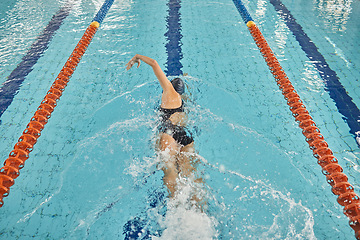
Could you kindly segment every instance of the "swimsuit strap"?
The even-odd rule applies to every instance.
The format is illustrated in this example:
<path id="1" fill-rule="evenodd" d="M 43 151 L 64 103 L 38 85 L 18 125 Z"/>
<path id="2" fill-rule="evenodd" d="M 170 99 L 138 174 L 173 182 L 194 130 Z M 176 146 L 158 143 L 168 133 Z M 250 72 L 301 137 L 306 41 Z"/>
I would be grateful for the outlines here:
<path id="1" fill-rule="evenodd" d="M 160 111 L 162 114 L 162 121 L 165 121 L 169 119 L 171 115 L 177 112 L 184 112 L 184 103 L 182 100 L 182 103 L 180 107 L 173 109 L 169 109 L 160 107 Z"/>
<path id="2" fill-rule="evenodd" d="M 172 109 L 164 108 L 160 107 L 160 111 L 165 113 L 169 113 L 172 112 L 172 113 L 179 112 L 183 112 L 184 110 L 184 103 L 182 100 L 181 106 L 177 108 Z"/>

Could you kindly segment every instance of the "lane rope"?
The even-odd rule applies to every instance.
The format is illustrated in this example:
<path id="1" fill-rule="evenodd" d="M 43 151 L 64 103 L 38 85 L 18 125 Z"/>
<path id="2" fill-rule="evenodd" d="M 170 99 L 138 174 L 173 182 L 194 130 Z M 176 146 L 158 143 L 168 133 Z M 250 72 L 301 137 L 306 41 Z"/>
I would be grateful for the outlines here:
<path id="1" fill-rule="evenodd" d="M 337 202 L 344 207 L 343 213 L 349 218 L 349 224 L 355 232 L 355 237 L 360 240 L 360 197 L 354 192 L 354 188 L 348 181 L 348 177 L 343 173 L 343 169 L 338 163 L 338 161 L 318 128 L 309 113 L 277 59 L 263 36 L 261 32 L 252 19 L 246 8 L 240 0 L 233 0 L 233 1 L 249 30 L 256 44 L 265 60 L 279 87 L 291 111 L 293 116 L 301 129 L 306 141 L 313 152 L 313 156 L 317 159 L 317 163 L 321 166 L 322 172 L 326 177 L 326 179 L 332 188 L 332 193 L 338 196 Z"/>
<path id="2" fill-rule="evenodd" d="M 336 107 L 339 113 L 343 115 L 344 122 L 348 125 L 350 134 L 355 138 L 358 147 L 360 147 L 360 110 L 341 82 L 336 71 L 332 69 L 327 61 L 310 37 L 306 33 L 289 10 L 286 7 L 281 0 L 268 0 L 274 7 L 278 14 L 284 21 L 287 26 L 312 64 L 317 70 L 319 75 L 323 81 L 324 85 L 324 90 L 328 93 L 330 98 L 334 101 Z"/>
<path id="3" fill-rule="evenodd" d="M 0 208 L 4 205 L 3 198 L 9 196 L 10 187 L 14 185 L 15 181 L 14 181 L 20 174 L 19 170 L 23 168 L 27 159 L 29 158 L 29 155 L 41 134 L 42 131 L 50 118 L 52 113 L 57 105 L 57 103 L 66 87 L 72 75 L 96 32 L 114 1 L 115 0 L 106 0 L 96 15 L 92 22 L 88 27 L 60 72 L 53 83 L 37 110 L 10 153 L 8 158 L 5 160 L 4 165 L 0 170 Z"/>

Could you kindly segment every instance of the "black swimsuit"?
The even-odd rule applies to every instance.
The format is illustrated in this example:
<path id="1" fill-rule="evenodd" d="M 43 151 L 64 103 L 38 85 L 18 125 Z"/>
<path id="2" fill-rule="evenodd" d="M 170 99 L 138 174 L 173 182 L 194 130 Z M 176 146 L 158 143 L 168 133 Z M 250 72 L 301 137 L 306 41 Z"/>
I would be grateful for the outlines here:
<path id="1" fill-rule="evenodd" d="M 171 120 L 169 119 L 171 115 L 177 112 L 184 112 L 184 106 L 183 101 L 181 105 L 179 108 L 171 109 L 162 108 L 160 107 L 161 118 L 161 122 L 159 130 L 173 137 L 175 141 L 184 146 L 185 146 L 193 142 L 193 138 L 191 134 L 192 133 L 189 133 L 185 127 L 172 124 Z"/>

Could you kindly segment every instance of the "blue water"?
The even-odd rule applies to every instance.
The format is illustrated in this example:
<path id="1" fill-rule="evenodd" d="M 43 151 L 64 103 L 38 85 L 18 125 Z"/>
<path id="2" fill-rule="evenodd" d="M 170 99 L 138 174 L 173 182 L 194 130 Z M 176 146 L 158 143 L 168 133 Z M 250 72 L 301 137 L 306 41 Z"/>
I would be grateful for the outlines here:
<path id="1" fill-rule="evenodd" d="M 168 57 L 166 42 L 168 7 L 165 1 L 117 0 L 113 5 L 77 68 L 35 147 L 0 210 L 0 239 L 129 239 L 141 233 L 139 238 L 186 239 L 244 239 L 353 239 L 354 233 L 320 169 L 262 57 L 232 1 L 181 0 L 181 64 L 187 86 L 189 127 L 194 134 L 197 154 L 201 161 L 197 170 L 205 180 L 205 185 L 197 186 L 207 199 L 208 210 L 203 214 L 189 209 L 181 202 L 176 208 L 169 199 L 162 182 L 163 172 L 157 168 L 159 159 L 155 151 L 157 108 L 160 101 L 161 89 L 150 67 L 144 64 L 138 69 L 125 70 L 125 65 L 136 52 L 155 58 L 163 69 L 167 69 Z M 359 193 L 359 149 L 354 135 L 331 97 L 321 76 L 269 0 L 243 1 L 314 119 L 355 189 Z M 284 4 L 316 46 L 338 78 L 355 105 L 360 106 L 359 78 L 360 66 L 359 30 L 360 1 L 303 1 L 283 0 Z M 11 104 L 0 118 L 0 158 L 5 160 L 75 46 L 103 2 L 99 1 L 73 1 L 70 13 L 49 43 L 48 47 L 25 78 Z M 0 5 L 0 83 L 4 82 L 54 15 L 67 2 L 19 0 Z"/>

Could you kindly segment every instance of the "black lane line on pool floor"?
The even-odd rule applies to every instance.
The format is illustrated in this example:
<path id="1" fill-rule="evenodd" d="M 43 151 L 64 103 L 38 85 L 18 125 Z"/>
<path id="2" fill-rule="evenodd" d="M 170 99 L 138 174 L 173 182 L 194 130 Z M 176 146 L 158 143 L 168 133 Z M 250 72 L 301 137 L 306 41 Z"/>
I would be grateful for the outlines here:
<path id="1" fill-rule="evenodd" d="M 339 112 L 344 116 L 343 118 L 348 125 L 350 129 L 350 133 L 355 136 L 360 135 L 360 122 L 357 121 L 360 119 L 360 112 L 358 108 L 352 100 L 352 98 L 347 94 L 346 90 L 341 83 L 335 71 L 330 68 L 323 55 L 319 52 L 317 47 L 309 37 L 303 30 L 300 24 L 297 23 L 295 19 L 291 13 L 280 0 L 270 0 L 270 2 L 275 8 L 278 14 L 282 17 L 284 21 L 299 43 L 302 49 L 318 71 L 325 84 L 325 89 L 329 94 L 334 101 Z"/>
<path id="2" fill-rule="evenodd" d="M 181 0 L 169 0 L 167 5 L 169 8 L 168 15 L 166 19 L 168 30 L 164 35 L 167 39 L 166 47 L 166 51 L 168 55 L 166 64 L 166 68 L 165 72 L 167 76 L 178 76 L 183 74 L 182 70 L 181 70 L 183 66 L 180 61 L 183 58 L 181 46 L 182 45 L 181 40 L 182 36 L 181 31 L 181 22 L 180 24 L 181 16 L 180 12 L 181 4 Z"/>
<path id="3" fill-rule="evenodd" d="M 54 15 L 48 24 L 37 38 L 21 61 L 8 77 L 5 83 L 1 86 L 0 91 L 0 118 L 5 111 L 12 102 L 14 97 L 17 93 L 26 77 L 33 69 L 33 67 L 48 47 L 49 44 L 55 33 L 60 27 L 72 9 L 73 3 L 68 2 Z"/>

